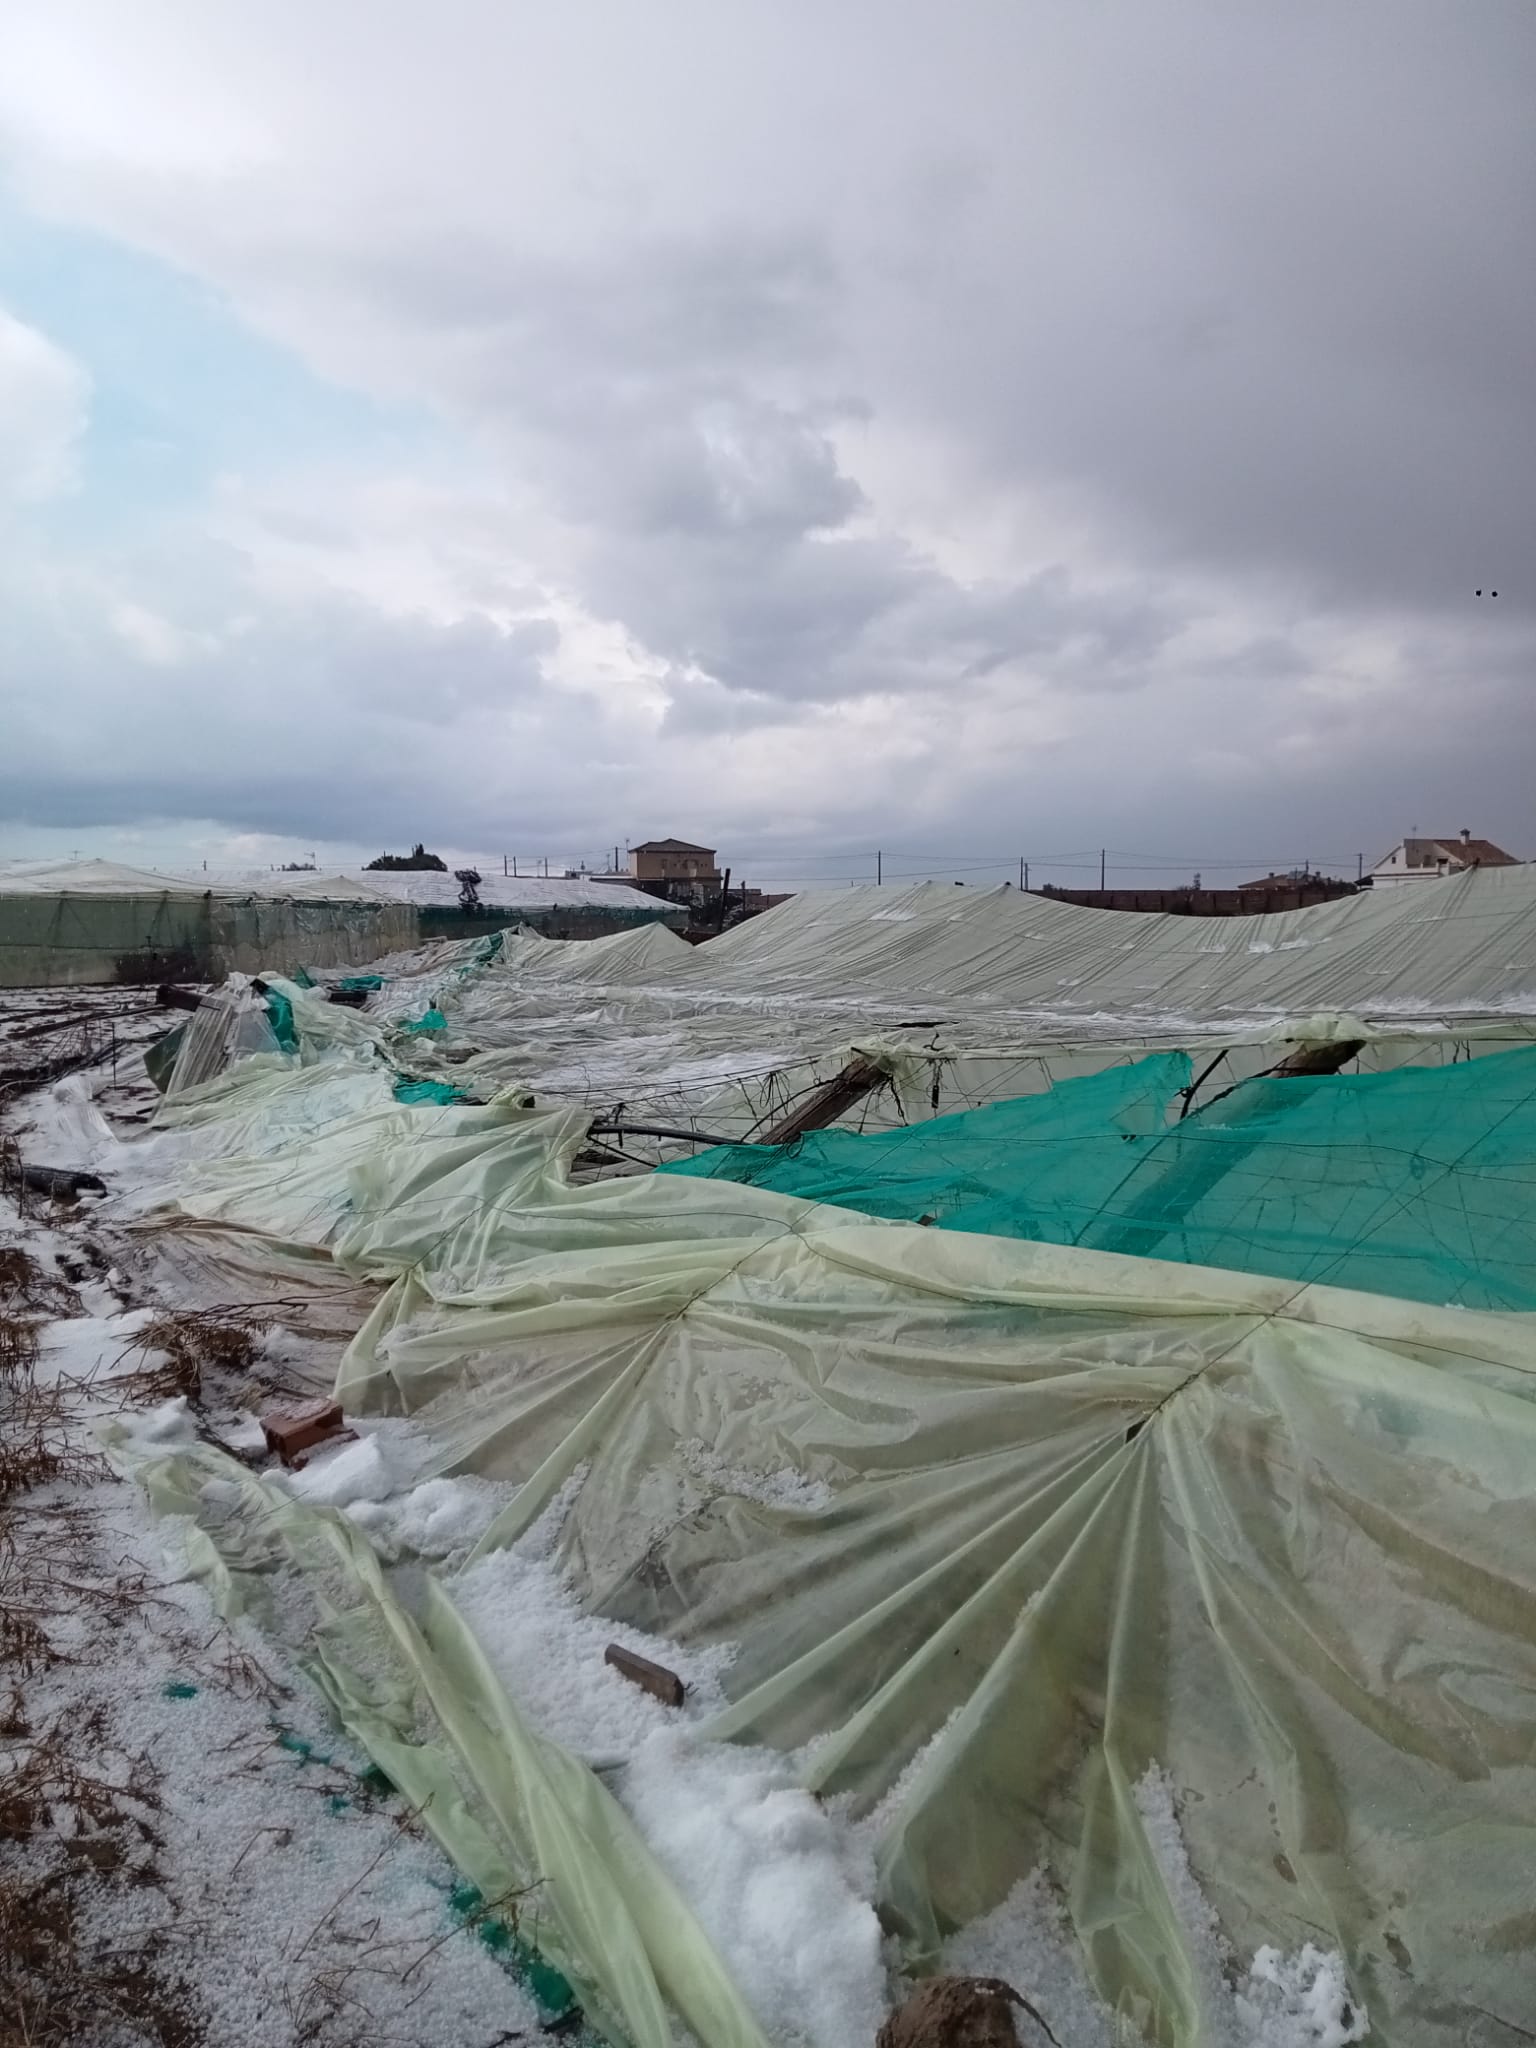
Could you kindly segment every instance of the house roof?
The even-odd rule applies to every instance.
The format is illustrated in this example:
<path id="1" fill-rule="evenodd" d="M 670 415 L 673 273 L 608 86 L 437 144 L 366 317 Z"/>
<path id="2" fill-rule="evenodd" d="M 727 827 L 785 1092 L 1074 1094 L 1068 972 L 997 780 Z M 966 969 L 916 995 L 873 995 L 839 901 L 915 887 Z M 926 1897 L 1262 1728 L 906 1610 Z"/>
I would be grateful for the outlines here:
<path id="1" fill-rule="evenodd" d="M 630 848 L 632 853 L 682 853 L 699 854 L 713 857 L 715 849 L 710 848 L 673 838 L 664 838 L 659 840 L 643 842 Z"/>
<path id="2" fill-rule="evenodd" d="M 1487 839 L 1474 838 L 1464 842 L 1459 840 L 1442 842 L 1453 856 L 1467 863 L 1476 862 L 1482 865 L 1513 865 L 1520 864 L 1516 858 Z"/>
<path id="3" fill-rule="evenodd" d="M 1464 865 L 1500 866 L 1520 864 L 1516 858 L 1486 839 L 1474 838 L 1463 840 L 1458 833 L 1442 837 L 1417 836 L 1401 842 L 1406 866 L 1437 866 L 1442 859 Z"/>

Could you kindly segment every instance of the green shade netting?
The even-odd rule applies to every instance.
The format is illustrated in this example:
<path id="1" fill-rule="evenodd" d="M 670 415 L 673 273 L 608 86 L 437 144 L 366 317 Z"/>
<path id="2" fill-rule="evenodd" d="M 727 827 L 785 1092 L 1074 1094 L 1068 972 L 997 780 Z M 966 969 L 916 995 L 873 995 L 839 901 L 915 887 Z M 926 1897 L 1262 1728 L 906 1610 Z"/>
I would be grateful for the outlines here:
<path id="1" fill-rule="evenodd" d="M 1185 1054 L 1161 1055 L 1018 1099 L 876 1136 L 824 1130 L 787 1147 L 728 1146 L 661 1168 L 664 1173 L 736 1181 L 900 1220 L 929 1219 L 938 1227 L 1210 1265 L 1477 1308 L 1536 1310 L 1536 1051 L 1523 1049 L 1445 1067 L 1342 1076 L 1253 1080 L 1183 1121 L 1167 1122 L 1192 1074 Z"/>
<path id="2" fill-rule="evenodd" d="M 876 1135 L 831 1129 L 810 1134 L 788 1146 L 724 1145 L 660 1168 L 660 1172 L 733 1181 L 849 1207 L 892 1220 L 915 1221 L 925 1216 L 946 1227 L 1049 1242 L 1070 1242 L 1141 1159 L 1137 1146 L 1165 1129 L 1169 1101 L 1191 1079 L 1189 1058 L 1181 1052 L 1160 1055 L 1056 1086 L 1048 1091 Z"/>
<path id="3" fill-rule="evenodd" d="M 299 1051 L 299 1038 L 291 999 L 277 989 L 267 988 L 264 998 L 268 1021 L 280 1050 L 293 1055 Z"/>
<path id="4" fill-rule="evenodd" d="M 422 1079 L 408 1080 L 402 1077 L 396 1080 L 393 1087 L 393 1097 L 398 1102 L 415 1105 L 420 1104 L 444 1106 L 468 1100 L 463 1091 L 446 1082 Z"/>
<path id="5" fill-rule="evenodd" d="M 385 986 L 384 976 L 373 973 L 366 973 L 341 977 L 336 985 L 340 990 L 352 992 L 363 991 L 375 991 Z"/>
<path id="6" fill-rule="evenodd" d="M 437 1033 L 446 1029 L 446 1018 L 434 1003 L 419 1020 L 402 1022 L 398 1028 L 402 1031 L 410 1034 Z"/>

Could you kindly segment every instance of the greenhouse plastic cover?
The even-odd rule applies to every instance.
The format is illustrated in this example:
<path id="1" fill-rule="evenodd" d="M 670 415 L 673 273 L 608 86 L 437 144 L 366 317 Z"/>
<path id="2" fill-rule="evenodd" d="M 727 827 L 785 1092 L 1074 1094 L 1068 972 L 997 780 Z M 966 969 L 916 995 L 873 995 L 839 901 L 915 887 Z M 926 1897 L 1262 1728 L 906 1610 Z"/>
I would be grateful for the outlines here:
<path id="1" fill-rule="evenodd" d="M 648 914 L 658 917 L 678 908 L 621 880 L 604 881 L 585 876 L 504 876 L 489 866 L 483 872 L 478 894 L 485 912 L 551 909 L 597 909 L 616 914 Z M 461 899 L 460 884 L 454 872 L 417 869 L 357 869 L 344 871 L 337 879 L 396 900 L 420 906 L 457 907 Z M 222 868 L 208 872 L 221 885 L 250 891 L 274 880 L 271 870 L 255 868 Z"/>
<path id="2" fill-rule="evenodd" d="M 999 890 L 862 888 L 797 897 L 696 948 L 657 925 L 591 942 L 563 942 L 509 930 L 495 959 L 474 958 L 469 946 L 428 948 L 394 964 L 362 1021 L 414 1078 L 448 1079 L 485 1098 L 513 1084 L 552 1098 L 626 1107 L 627 1120 L 745 1140 L 759 1136 L 856 1053 L 874 1061 L 884 1079 L 839 1119 L 853 1129 L 889 1129 L 1033 1092 L 1163 1049 L 1198 1053 L 1196 1104 L 1278 1063 L 1274 1046 L 1348 1039 L 1363 1070 L 1464 1059 L 1536 1039 L 1536 869 L 1482 872 L 1278 915 L 1237 919 L 1142 917 Z M 446 1030 L 413 1050 L 388 1040 L 435 1005 Z M 664 1140 L 640 1140 L 625 1149 L 652 1160 L 676 1155 Z"/>
<path id="3" fill-rule="evenodd" d="M 739 1145 L 713 1149 L 665 1166 L 663 1172 L 744 1182 L 893 1219 L 1258 1272 L 1468 1307 L 1536 1311 L 1536 1052 L 1534 1047 L 1435 1068 L 1405 1067 L 1387 1073 L 1252 1079 L 1186 1117 L 1171 1122 L 1194 1077 L 1189 1056 L 1175 1052 L 1059 1084 L 1048 1092 L 873 1135 L 837 1130 L 811 1133 L 789 1146 Z"/>
<path id="4" fill-rule="evenodd" d="M 166 1202 L 183 1215 L 328 1250 L 343 1272 L 393 1283 L 347 1353 L 337 1389 L 350 1410 L 410 1412 L 436 1445 L 436 1467 L 520 1482 L 486 1546 L 508 1543 L 560 1499 L 559 1560 L 590 1610 L 687 1643 L 735 1645 L 717 1734 L 794 1753 L 807 1784 L 877 1816 L 882 1911 L 915 1966 L 1039 1866 L 1050 1874 L 1098 1989 L 1129 2025 L 1183 2048 L 1208 2041 L 1205 1975 L 1135 1791 L 1150 1768 L 1169 1774 L 1195 1873 L 1234 1948 L 1338 1946 L 1379 2040 L 1451 2047 L 1477 2012 L 1489 2043 L 1520 2039 L 1534 1970 L 1528 1882 L 1536 1865 L 1536 1424 L 1530 1320 L 1094 1250 L 875 1220 L 774 1189 L 671 1174 L 572 1184 L 586 1111 L 400 1106 L 372 1056 L 303 1067 L 256 1056 L 161 1113 L 188 1150 Z M 666 2000 L 711 2044 L 756 2039 L 682 1903 L 660 1886 L 586 1767 L 530 1736 L 454 1606 L 452 1573 L 432 1581 L 416 1620 L 381 1603 L 367 1543 L 333 1510 L 275 1523 L 245 1474 L 212 1497 L 213 1452 L 155 1457 L 149 1482 L 208 1530 L 209 1571 L 239 1585 L 276 1543 L 329 1586 L 321 1675 L 342 1716 L 403 1787 L 439 1786 L 435 1825 L 469 1874 L 544 1873 L 557 1953 L 622 2037 L 658 2045 Z M 393 1681 L 368 1660 L 382 1635 L 394 1645 Z"/>
<path id="5" fill-rule="evenodd" d="M 905 1003 L 935 997 L 967 1004 L 1026 1006 L 1078 1015 L 1157 1013 L 1206 1018 L 1348 1009 L 1370 1018 L 1411 1010 L 1536 1012 L 1536 866 L 1466 872 L 1428 885 L 1364 892 L 1305 909 L 1230 920 L 1135 914 L 1077 906 L 1005 887 L 981 892 L 927 884 L 901 891 L 870 887 L 798 896 L 698 949 L 696 979 L 767 995 L 778 989 L 849 996 L 886 991 Z"/>
<path id="6" fill-rule="evenodd" d="M 657 926 L 595 942 L 551 942 L 529 934 L 507 952 L 480 997 L 522 980 L 551 987 L 571 980 L 734 1015 L 738 1032 L 761 1040 L 803 1005 L 932 1025 L 963 1020 L 1016 1036 L 1020 1027 L 1059 1019 L 1066 1029 L 1098 1036 L 1133 1025 L 1228 1031 L 1345 1010 L 1377 1026 L 1403 1018 L 1536 1016 L 1536 866 L 1516 866 L 1350 897 L 1296 911 L 1229 919 L 1134 914 L 1077 906 L 1011 889 L 973 890 L 927 884 L 901 890 L 870 887 L 799 895 L 695 948 Z"/>
<path id="7" fill-rule="evenodd" d="M 260 870 L 232 880 L 209 874 L 186 876 L 141 869 L 108 861 L 90 860 L 74 862 L 0 862 L 0 895 L 208 896 L 240 899 L 257 898 L 388 903 L 398 900 L 391 892 L 374 887 L 365 877 L 284 871 Z"/>

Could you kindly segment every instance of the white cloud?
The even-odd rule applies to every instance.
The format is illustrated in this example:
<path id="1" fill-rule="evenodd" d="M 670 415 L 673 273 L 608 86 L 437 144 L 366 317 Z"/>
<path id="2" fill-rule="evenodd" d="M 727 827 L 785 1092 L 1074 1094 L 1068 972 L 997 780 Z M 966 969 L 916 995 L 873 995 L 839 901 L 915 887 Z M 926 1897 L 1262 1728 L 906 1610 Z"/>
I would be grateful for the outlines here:
<path id="1" fill-rule="evenodd" d="M 140 660 L 153 666 L 174 667 L 192 658 L 196 653 L 215 650 L 217 643 L 211 635 L 187 632 L 160 614 L 131 600 L 114 605 L 108 618 L 112 629 Z"/>
<path id="2" fill-rule="evenodd" d="M 42 333 L 0 307 L 0 499 L 24 502 L 50 498 L 68 490 L 76 483 L 79 449 L 87 424 L 92 382 L 82 367 Z"/>

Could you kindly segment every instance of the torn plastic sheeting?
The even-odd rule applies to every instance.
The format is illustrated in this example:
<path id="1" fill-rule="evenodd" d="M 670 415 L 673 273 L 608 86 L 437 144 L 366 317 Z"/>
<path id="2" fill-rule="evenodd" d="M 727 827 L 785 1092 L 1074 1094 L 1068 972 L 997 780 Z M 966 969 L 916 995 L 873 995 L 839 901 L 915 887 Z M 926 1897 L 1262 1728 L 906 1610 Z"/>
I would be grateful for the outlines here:
<path id="1" fill-rule="evenodd" d="M 814 1750 L 815 1784 L 879 1812 L 884 1909 L 918 1961 L 1042 1862 L 1053 1872 L 1100 1989 L 1125 2017 L 1183 2048 L 1199 2039 L 1197 1971 L 1128 1788 L 1160 1762 L 1180 1789 L 1195 1871 L 1238 1949 L 1335 1941 L 1386 2039 L 1445 2044 L 1447 2006 L 1519 2015 L 1531 1943 L 1508 1912 L 1508 1870 L 1536 1852 L 1536 1776 L 1529 1764 L 1536 1665 L 1529 1475 L 1535 1455 L 1527 1322 L 1168 1263 L 873 1222 L 763 1189 L 656 1175 L 573 1188 L 564 1172 L 586 1115 L 438 1111 L 436 1130 L 380 1123 L 362 1145 L 343 1115 L 312 1141 L 245 1161 L 241 1219 L 289 1238 L 313 1221 L 351 1272 L 399 1278 L 351 1346 L 337 1388 L 351 1409 L 406 1408 L 439 1444 L 436 1471 L 474 1469 L 523 1484 L 495 1537 L 507 1540 L 575 1480 L 561 1558 L 592 1610 L 683 1641 L 737 1643 L 722 1734 Z M 182 1197 L 195 1213 L 210 1197 L 193 1173 Z"/>
<path id="2" fill-rule="evenodd" d="M 408 1165 L 412 1150 L 439 1167 L 496 1152 L 499 1135 L 525 1114 L 509 1106 L 396 1102 L 391 1071 L 371 1058 L 361 1062 L 341 1060 L 286 1071 L 275 1062 L 243 1061 L 180 1105 L 162 1107 L 160 1117 L 168 1126 L 209 1139 L 208 1156 L 178 1164 L 174 1179 L 142 1196 L 146 1208 L 255 1230 L 292 1244 L 328 1247 L 357 1220 L 352 1180 L 382 1155 Z"/>
<path id="3" fill-rule="evenodd" d="M 1508 1869 L 1536 1851 L 1536 1775 L 1528 1765 L 1536 1666 L 1529 1474 L 1536 1447 L 1525 1322 L 1080 1251 L 781 1212 L 777 1237 L 676 1249 L 670 1292 L 654 1260 L 594 1249 L 578 1292 L 552 1299 L 549 1261 L 508 1272 L 508 1310 L 451 1308 L 410 1279 L 353 1346 L 350 1399 L 376 1369 L 442 1445 L 441 1465 L 523 1482 L 486 1544 L 514 1538 L 565 1484 L 576 1488 L 558 1556 L 594 1610 L 659 1635 L 737 1646 L 717 1734 L 810 1752 L 814 1788 L 882 1812 L 882 1905 L 918 1964 L 1043 1861 L 1061 1889 L 1099 1989 L 1126 2021 L 1178 2044 L 1199 2039 L 1198 1969 L 1150 1852 L 1130 1788 L 1158 1761 L 1179 1785 L 1196 1873 L 1239 1951 L 1324 1937 L 1341 1948 L 1368 2007 L 1428 2042 L 1447 1993 L 1515 2017 L 1530 1951 L 1481 1943 L 1478 1927 L 1508 1919 Z M 778 1470 L 829 1488 L 828 1507 L 769 1506 Z M 762 1474 L 759 1492 L 691 1476 L 689 1444 L 704 1444 L 720 1470 Z M 1405 1981 L 1394 1943 L 1418 1959 Z"/>
<path id="4" fill-rule="evenodd" d="M 274 1054 L 284 1050 L 273 1028 L 268 1005 L 252 991 L 243 976 L 232 976 L 223 988 L 204 998 L 191 1012 L 182 1030 L 164 1088 L 166 1101 L 203 1087 L 235 1059 Z"/>
<path id="5" fill-rule="evenodd" d="M 199 1446 L 146 1454 L 122 1423 L 111 1423 L 102 1436 L 114 1463 L 144 1486 L 157 1512 L 187 1518 L 188 1557 L 222 1613 L 272 1622 L 269 1588 L 278 1571 L 298 1573 L 320 1614 L 302 1661 L 346 1729 L 364 1747 L 485 1899 L 523 1902 L 515 1918 L 577 1988 L 588 2017 L 614 2040 L 641 2048 L 673 2048 L 669 2003 L 708 2048 L 768 2048 L 765 2039 L 690 1910 L 623 1811 L 584 1763 L 528 1728 L 443 1588 L 423 1579 L 414 1616 L 398 1603 L 366 1538 L 340 1511 L 306 1506 L 222 1454 Z M 438 1731 L 430 1741 L 416 1732 L 424 1709 Z"/>

